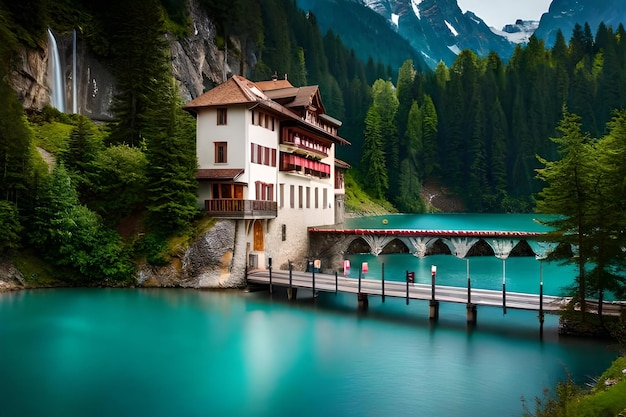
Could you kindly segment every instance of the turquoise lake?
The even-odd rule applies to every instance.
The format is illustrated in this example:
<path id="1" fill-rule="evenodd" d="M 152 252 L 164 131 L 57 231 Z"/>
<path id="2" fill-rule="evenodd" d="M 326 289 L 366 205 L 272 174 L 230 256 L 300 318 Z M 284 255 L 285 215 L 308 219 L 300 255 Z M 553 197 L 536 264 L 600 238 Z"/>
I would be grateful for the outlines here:
<path id="1" fill-rule="evenodd" d="M 308 298 L 289 303 L 279 290 L 271 299 L 267 292 L 221 292 L 167 289 L 50 289 L 0 294 L 0 408 L 3 417 L 58 416 L 154 416 L 521 416 L 523 395 L 532 405 L 535 397 L 569 373 L 581 384 L 600 374 L 618 354 L 607 342 L 557 336 L 557 317 L 547 315 L 543 340 L 539 336 L 536 313 L 510 310 L 505 315 L 497 308 L 479 308 L 477 326 L 470 331 L 465 325 L 465 306 L 442 303 L 439 322 L 428 321 L 428 302 L 412 302 L 408 307 L 404 300 L 370 297 L 370 310 L 358 313 L 355 297 L 321 293 L 315 302 Z"/>
<path id="2" fill-rule="evenodd" d="M 558 316 L 547 315 L 542 338 L 536 312 L 478 307 L 476 327 L 467 328 L 465 304 L 441 303 L 438 322 L 428 320 L 428 302 L 389 298 L 369 297 L 369 311 L 358 311 L 356 296 L 322 293 L 315 299 L 302 290 L 297 301 L 286 301 L 285 290 L 247 292 L 168 289 L 49 289 L 0 294 L 0 416 L 5 417 L 82 417 L 257 416 L 261 417 L 312 416 L 410 416 L 445 417 L 522 416 L 522 397 L 530 404 L 569 373 L 579 385 L 597 378 L 619 354 L 611 342 L 558 336 Z M 576 274 L 574 267 L 538 261 L 533 257 L 511 257 L 504 262 L 492 256 L 471 257 L 466 260 L 449 255 L 436 255 L 419 258 L 409 254 L 351 255 L 351 277 L 357 277 L 362 262 L 369 262 L 368 279 L 395 280 L 405 280 L 406 271 L 414 271 L 416 282 L 431 283 L 430 266 L 437 265 L 437 284 L 466 287 L 468 264 L 473 288 L 500 290 L 505 276 L 507 291 L 537 293 L 542 278 L 546 295 L 567 295 Z M 358 228 L 386 227 L 411 229 L 546 231 L 531 215 L 444 215 L 410 216 L 399 215 L 348 220 L 346 227 Z"/>

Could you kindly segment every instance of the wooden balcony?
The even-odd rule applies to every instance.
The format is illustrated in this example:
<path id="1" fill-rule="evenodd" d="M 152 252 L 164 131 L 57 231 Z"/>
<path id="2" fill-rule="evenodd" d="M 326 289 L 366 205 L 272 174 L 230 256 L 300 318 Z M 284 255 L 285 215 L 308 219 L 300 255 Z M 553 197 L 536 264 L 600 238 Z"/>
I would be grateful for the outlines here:
<path id="1" fill-rule="evenodd" d="M 205 207 L 207 214 L 213 217 L 228 219 L 269 219 L 277 217 L 277 203 L 273 201 L 247 200 L 236 199 L 213 199 L 209 200 L 205 200 Z"/>
<path id="2" fill-rule="evenodd" d="M 292 126 L 288 127 L 283 127 L 280 140 L 281 149 L 287 152 L 300 154 L 309 157 L 319 159 L 328 157 L 331 148 L 331 144 L 329 141 L 328 143 L 320 139 L 315 139 L 302 129 Z"/>

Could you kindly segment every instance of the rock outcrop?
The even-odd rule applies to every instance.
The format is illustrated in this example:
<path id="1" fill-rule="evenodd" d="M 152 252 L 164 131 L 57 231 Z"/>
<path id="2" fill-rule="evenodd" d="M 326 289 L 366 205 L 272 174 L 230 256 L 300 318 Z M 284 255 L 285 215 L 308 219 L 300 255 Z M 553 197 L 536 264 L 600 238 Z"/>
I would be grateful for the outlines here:
<path id="1" fill-rule="evenodd" d="M 24 278 L 22 273 L 16 268 L 14 264 L 4 259 L 0 259 L 0 292 L 7 291 L 22 289 L 26 286 Z"/>
<path id="2" fill-rule="evenodd" d="M 139 266 L 137 274 L 137 284 L 146 287 L 175 287 L 198 288 L 240 288 L 245 286 L 245 270 L 246 266 L 243 248 L 236 248 L 237 222 L 226 220 L 218 222 L 213 228 L 196 240 L 193 244 L 177 257 L 173 261 L 170 265 L 163 267 L 154 267 L 144 263 Z"/>

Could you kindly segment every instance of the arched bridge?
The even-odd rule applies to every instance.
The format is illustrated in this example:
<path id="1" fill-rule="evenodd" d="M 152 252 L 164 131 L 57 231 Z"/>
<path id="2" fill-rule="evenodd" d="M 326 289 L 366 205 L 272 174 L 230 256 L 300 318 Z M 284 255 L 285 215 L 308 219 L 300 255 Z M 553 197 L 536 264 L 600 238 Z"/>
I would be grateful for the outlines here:
<path id="1" fill-rule="evenodd" d="M 505 261 L 513 253 L 537 257 L 542 260 L 554 248 L 554 244 L 544 241 L 543 236 L 549 231 L 548 227 L 536 221 L 534 215 L 448 215 L 417 215 L 413 216 L 401 215 L 379 216 L 357 219 L 351 223 L 350 219 L 340 227 L 318 227 L 309 229 L 310 243 L 310 255 L 318 259 L 322 259 L 323 263 L 334 268 L 339 267 L 344 256 L 348 254 L 367 253 L 377 256 L 383 253 L 410 253 L 420 258 L 432 254 L 446 253 L 461 258 L 474 255 L 492 255 Z M 434 227 L 410 227 L 413 226 L 429 226 L 420 220 L 431 218 L 435 220 L 429 223 Z M 458 220 L 465 217 L 469 218 L 464 223 Z M 455 228 L 439 228 L 447 225 Z M 418 218 L 417 222 L 408 219 Z"/>

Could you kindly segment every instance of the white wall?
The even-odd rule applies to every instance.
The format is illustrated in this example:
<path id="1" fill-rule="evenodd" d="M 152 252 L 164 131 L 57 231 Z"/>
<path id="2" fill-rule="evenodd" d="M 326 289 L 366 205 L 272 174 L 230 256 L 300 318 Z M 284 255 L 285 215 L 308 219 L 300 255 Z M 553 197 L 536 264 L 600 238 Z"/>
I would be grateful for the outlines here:
<path id="1" fill-rule="evenodd" d="M 247 109 L 243 107 L 234 108 L 232 107 L 228 109 L 226 125 L 217 125 L 217 111 L 215 108 L 205 109 L 200 109 L 198 113 L 197 122 L 196 146 L 199 169 L 232 168 L 245 168 L 246 156 L 248 155 L 240 150 L 241 143 L 241 139 L 245 137 L 246 127 L 246 117 Z M 215 164 L 215 142 L 228 142 L 227 157 L 227 164 Z"/>

